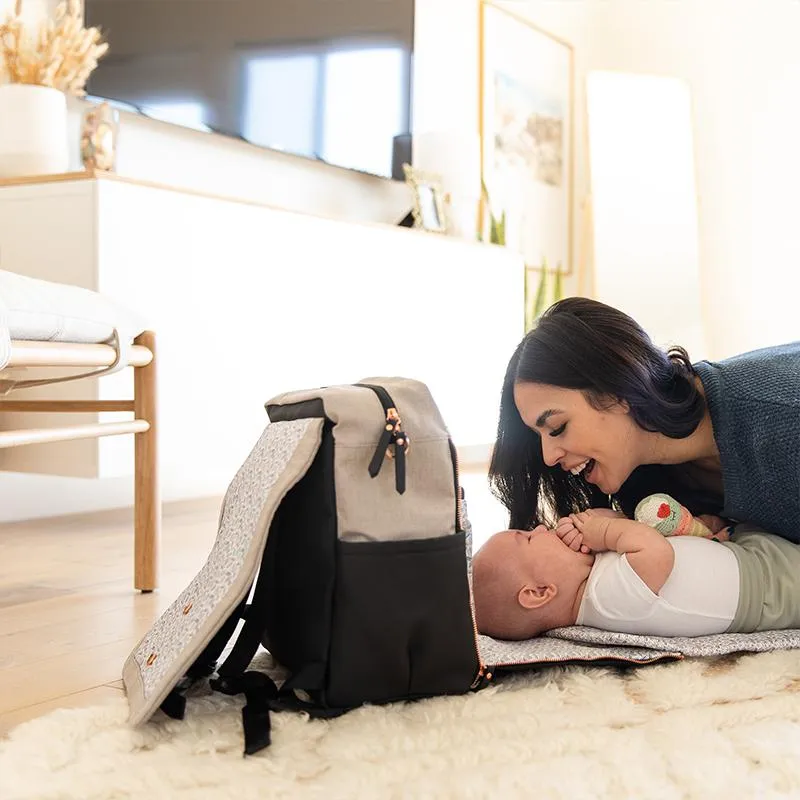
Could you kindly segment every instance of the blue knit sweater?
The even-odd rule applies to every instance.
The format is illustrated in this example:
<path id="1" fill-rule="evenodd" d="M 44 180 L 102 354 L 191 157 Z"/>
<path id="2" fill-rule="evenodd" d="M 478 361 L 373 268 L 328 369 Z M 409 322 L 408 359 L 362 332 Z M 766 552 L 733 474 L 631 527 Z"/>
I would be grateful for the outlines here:
<path id="1" fill-rule="evenodd" d="M 734 520 L 754 523 L 775 534 L 800 544 L 800 342 L 745 353 L 720 362 L 701 361 L 694 365 L 705 389 L 714 435 L 720 454 L 724 487 L 724 507 L 721 516 Z"/>

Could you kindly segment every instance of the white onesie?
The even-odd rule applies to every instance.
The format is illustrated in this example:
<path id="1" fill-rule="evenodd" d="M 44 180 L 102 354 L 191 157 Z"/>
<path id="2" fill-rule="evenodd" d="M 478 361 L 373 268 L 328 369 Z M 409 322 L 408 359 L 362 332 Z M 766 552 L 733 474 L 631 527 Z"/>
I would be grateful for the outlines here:
<path id="1" fill-rule="evenodd" d="M 596 555 L 578 613 L 576 624 L 624 633 L 666 636 L 700 636 L 725 632 L 733 620 L 738 608 L 740 585 L 738 560 L 732 550 L 716 542 L 697 537 L 679 536 L 666 539 L 674 550 L 675 557 L 673 570 L 657 596 L 653 593 L 631 567 L 626 556 L 613 552 L 604 552 Z"/>

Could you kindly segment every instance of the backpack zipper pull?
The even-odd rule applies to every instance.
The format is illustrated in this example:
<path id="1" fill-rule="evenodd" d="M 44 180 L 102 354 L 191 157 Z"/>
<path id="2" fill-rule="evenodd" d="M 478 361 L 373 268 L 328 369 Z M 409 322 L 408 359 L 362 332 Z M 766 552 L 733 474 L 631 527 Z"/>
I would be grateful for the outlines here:
<path id="1" fill-rule="evenodd" d="M 409 446 L 408 441 L 408 437 L 401 431 L 395 431 L 394 438 L 395 470 L 395 478 L 396 490 L 400 495 L 405 492 L 406 471 L 405 456 Z"/>
<path id="2" fill-rule="evenodd" d="M 395 428 L 396 421 L 399 422 L 399 416 L 395 408 L 389 408 L 386 412 L 386 421 L 375 451 L 369 465 L 368 470 L 371 477 L 376 477 L 380 471 L 383 461 L 394 438 Z"/>
<path id="3" fill-rule="evenodd" d="M 385 457 L 395 460 L 395 481 L 396 491 L 400 494 L 404 494 L 406 487 L 406 466 L 405 457 L 410 447 L 408 435 L 402 430 L 402 423 L 396 408 L 390 406 L 386 411 L 386 420 L 379 441 L 368 468 L 371 477 L 376 477 L 380 470 Z"/>

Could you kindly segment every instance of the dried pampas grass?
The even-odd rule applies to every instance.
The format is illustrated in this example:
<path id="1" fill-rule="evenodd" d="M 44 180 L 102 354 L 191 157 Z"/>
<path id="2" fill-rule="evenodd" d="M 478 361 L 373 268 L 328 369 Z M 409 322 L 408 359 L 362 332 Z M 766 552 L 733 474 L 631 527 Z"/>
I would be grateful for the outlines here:
<path id="1" fill-rule="evenodd" d="M 43 22 L 39 30 L 31 31 L 22 20 L 23 0 L 17 0 L 14 12 L 0 24 L 0 83 L 30 84 L 54 88 L 71 95 L 84 96 L 87 80 L 108 48 L 108 44 L 101 41 L 101 32 L 96 28 L 84 28 L 82 0 L 67 0 L 59 4 L 52 17 Z"/>

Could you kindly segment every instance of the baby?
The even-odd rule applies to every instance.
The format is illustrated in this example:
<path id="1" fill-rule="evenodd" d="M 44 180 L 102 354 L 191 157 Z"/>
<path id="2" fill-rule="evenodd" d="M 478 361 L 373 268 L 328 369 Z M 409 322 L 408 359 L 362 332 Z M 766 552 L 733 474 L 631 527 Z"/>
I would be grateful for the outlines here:
<path id="1" fill-rule="evenodd" d="M 689 535 L 666 537 L 655 528 L 605 509 L 592 509 L 561 520 L 554 531 L 541 526 L 532 531 L 506 531 L 493 535 L 473 558 L 473 587 L 478 631 L 500 639 L 526 639 L 550 629 L 578 624 L 623 633 L 665 636 L 692 636 L 800 627 L 800 546 L 745 524 L 735 525 L 729 542 Z M 723 529 L 723 521 L 708 517 L 712 528 Z"/>

